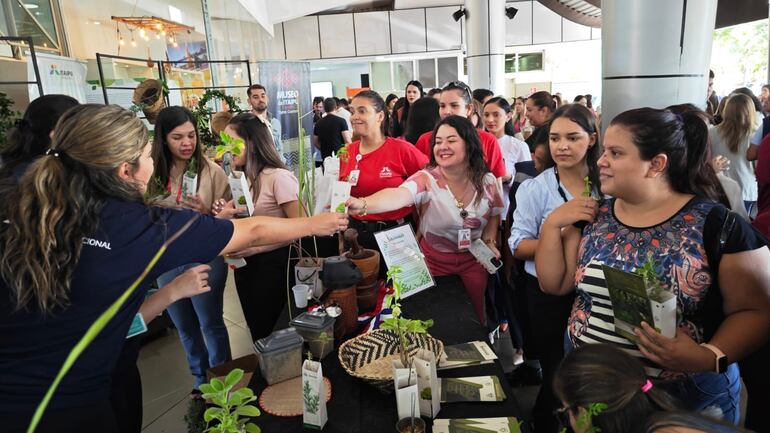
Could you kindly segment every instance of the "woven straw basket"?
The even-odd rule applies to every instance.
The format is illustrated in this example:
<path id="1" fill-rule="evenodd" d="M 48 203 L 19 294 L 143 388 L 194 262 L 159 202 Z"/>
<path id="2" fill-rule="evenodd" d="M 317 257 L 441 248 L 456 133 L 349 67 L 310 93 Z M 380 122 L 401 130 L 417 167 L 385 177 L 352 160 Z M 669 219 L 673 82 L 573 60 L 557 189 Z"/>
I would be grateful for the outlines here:
<path id="1" fill-rule="evenodd" d="M 141 82 L 134 91 L 132 102 L 138 105 L 143 103 L 143 111 L 148 121 L 153 124 L 158 114 L 165 106 L 165 100 L 163 92 L 163 85 L 161 81 L 154 79 L 149 79 Z"/>
<path id="2" fill-rule="evenodd" d="M 340 363 L 347 373 L 354 377 L 361 379 L 384 393 L 392 393 L 394 389 L 391 360 L 399 359 L 399 346 L 398 337 L 395 331 L 379 329 L 344 342 L 338 349 L 338 356 Z M 438 360 L 443 352 L 443 343 L 428 334 L 418 334 L 410 333 L 407 337 L 409 341 L 410 355 L 414 355 L 418 349 L 425 349 L 434 353 Z"/>

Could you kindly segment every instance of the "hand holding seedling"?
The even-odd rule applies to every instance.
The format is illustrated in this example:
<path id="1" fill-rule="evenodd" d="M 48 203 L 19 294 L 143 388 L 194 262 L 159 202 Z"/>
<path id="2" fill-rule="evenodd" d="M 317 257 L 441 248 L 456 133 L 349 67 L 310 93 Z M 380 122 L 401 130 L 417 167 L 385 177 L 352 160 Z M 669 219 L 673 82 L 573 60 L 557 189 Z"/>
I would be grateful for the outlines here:
<path id="1" fill-rule="evenodd" d="M 589 197 L 576 197 L 555 209 L 547 218 L 544 223 L 559 228 L 568 227 L 579 221 L 592 222 L 594 219 L 598 210 L 598 203 L 593 199 Z"/>
<path id="2" fill-rule="evenodd" d="M 218 199 L 212 206 L 211 213 L 218 218 L 223 219 L 231 219 L 238 215 L 248 211 L 245 206 L 235 206 L 234 200 L 226 201 L 223 199 Z"/>
<path id="3" fill-rule="evenodd" d="M 208 214 L 209 210 L 202 200 L 200 195 L 196 194 L 192 194 L 194 195 L 189 195 L 184 198 L 181 203 L 182 207 L 204 214 Z"/>
<path id="4" fill-rule="evenodd" d="M 639 338 L 638 348 L 645 357 L 668 370 L 680 372 L 698 372 L 713 371 L 714 363 L 714 353 L 694 341 L 682 328 L 678 328 L 675 338 L 668 338 L 662 335 L 646 322 L 642 322 L 641 328 L 636 328 L 634 332 Z"/>

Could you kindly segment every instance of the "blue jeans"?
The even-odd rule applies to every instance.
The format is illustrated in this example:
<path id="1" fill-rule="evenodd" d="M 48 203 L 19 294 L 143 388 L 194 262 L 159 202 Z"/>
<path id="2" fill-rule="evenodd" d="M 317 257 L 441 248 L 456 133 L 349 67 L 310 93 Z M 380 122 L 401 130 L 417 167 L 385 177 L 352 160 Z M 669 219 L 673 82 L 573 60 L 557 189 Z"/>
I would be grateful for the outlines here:
<path id="1" fill-rule="evenodd" d="M 219 257 L 208 264 L 211 268 L 208 281 L 211 288 L 209 292 L 190 298 L 180 300 L 169 306 L 167 310 L 178 331 L 183 346 L 185 350 L 190 370 L 195 379 L 194 388 L 198 389 L 200 385 L 206 382 L 206 370 L 210 367 L 217 366 L 230 360 L 231 356 L 228 332 L 223 317 L 223 297 L 227 274 L 227 267 L 222 257 Z M 157 279 L 158 286 L 162 287 L 170 282 L 176 277 L 197 264 L 190 264 L 168 271 Z"/>
<path id="2" fill-rule="evenodd" d="M 721 419 L 726 422 L 738 424 L 740 419 L 740 395 L 741 387 L 739 367 L 737 363 L 733 363 L 728 368 L 727 372 L 720 374 L 707 372 L 695 374 L 682 379 L 658 384 L 677 399 L 684 409 L 700 413 L 707 416 Z"/>

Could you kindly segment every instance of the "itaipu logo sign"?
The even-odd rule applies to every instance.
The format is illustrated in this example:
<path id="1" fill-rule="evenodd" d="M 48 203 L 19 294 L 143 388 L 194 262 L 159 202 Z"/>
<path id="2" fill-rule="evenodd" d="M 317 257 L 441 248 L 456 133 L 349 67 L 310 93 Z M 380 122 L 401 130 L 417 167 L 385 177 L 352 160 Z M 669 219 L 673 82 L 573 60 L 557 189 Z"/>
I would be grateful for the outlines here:
<path id="1" fill-rule="evenodd" d="M 70 70 L 59 69 L 58 65 L 54 64 L 50 64 L 50 71 L 49 75 L 53 75 L 63 77 L 67 77 L 71 78 L 74 77 L 74 72 Z"/>

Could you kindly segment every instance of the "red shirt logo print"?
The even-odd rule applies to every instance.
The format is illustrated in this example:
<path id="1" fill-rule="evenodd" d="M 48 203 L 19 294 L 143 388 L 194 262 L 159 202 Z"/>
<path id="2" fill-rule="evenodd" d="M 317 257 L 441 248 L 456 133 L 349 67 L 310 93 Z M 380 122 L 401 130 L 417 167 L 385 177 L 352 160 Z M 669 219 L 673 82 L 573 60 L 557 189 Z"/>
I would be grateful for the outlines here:
<path id="1" fill-rule="evenodd" d="M 393 177 L 393 174 L 391 170 L 388 166 L 383 166 L 383 168 L 381 169 L 379 177 L 382 179 L 385 178 L 389 178 Z"/>

